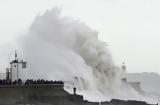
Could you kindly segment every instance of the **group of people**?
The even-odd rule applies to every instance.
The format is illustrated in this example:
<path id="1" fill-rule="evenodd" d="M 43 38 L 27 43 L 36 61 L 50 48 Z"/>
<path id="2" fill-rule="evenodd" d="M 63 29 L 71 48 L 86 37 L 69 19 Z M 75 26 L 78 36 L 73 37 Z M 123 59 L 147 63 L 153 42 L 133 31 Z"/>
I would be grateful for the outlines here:
<path id="1" fill-rule="evenodd" d="M 35 80 L 31 79 L 27 79 L 25 82 L 25 85 L 29 85 L 40 84 L 64 84 L 64 82 L 63 81 L 59 81 L 47 80 L 41 79 Z"/>
<path id="2" fill-rule="evenodd" d="M 64 84 L 64 82 L 62 81 L 55 81 L 51 80 L 37 79 L 39 80 L 28 79 L 25 81 L 23 81 L 20 79 L 13 81 L 5 79 L 1 80 L 0 78 L 0 86 L 11 85 L 34 85 L 47 84 Z"/>

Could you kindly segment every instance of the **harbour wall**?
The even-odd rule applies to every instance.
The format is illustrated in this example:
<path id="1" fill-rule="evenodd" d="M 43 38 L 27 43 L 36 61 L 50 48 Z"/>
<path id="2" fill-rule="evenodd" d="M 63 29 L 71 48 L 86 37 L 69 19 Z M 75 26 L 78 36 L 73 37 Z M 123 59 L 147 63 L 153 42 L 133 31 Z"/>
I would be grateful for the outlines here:
<path id="1" fill-rule="evenodd" d="M 85 100 L 83 100 L 83 96 L 75 94 L 70 94 L 63 89 L 63 85 L 61 84 L 51 84 L 45 85 L 47 84 L 43 84 L 41 85 L 26 85 L 18 86 L 20 85 L 8 86 L 1 86 L 0 89 L 0 105 L 101 105 L 99 104 L 104 105 L 150 105 L 146 103 L 138 101 L 128 101 L 118 100 L 114 99 L 109 102 L 100 102 L 102 103 L 94 102 L 89 102 Z"/>

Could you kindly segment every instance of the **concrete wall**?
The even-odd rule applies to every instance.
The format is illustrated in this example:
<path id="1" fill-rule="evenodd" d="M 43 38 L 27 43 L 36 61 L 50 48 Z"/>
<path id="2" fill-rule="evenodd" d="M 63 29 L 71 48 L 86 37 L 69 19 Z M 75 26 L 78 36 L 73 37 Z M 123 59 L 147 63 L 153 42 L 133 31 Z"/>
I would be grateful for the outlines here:
<path id="1" fill-rule="evenodd" d="M 83 100 L 83 96 L 77 95 L 73 95 L 68 93 L 63 89 L 63 85 L 34 85 L 30 86 L 8 86 L 0 87 L 0 105 L 99 105 L 99 103 L 95 102 L 91 102 L 85 101 Z M 111 102 L 102 102 L 101 105 L 149 105 L 144 102 L 132 101 L 112 100 Z"/>
<path id="2" fill-rule="evenodd" d="M 41 102 L 39 103 L 43 102 L 41 103 L 45 102 L 49 102 L 48 101 L 52 103 L 53 102 L 57 102 L 58 100 L 62 100 L 61 103 L 64 99 L 68 99 L 73 95 L 68 94 L 65 90 L 64 92 L 63 85 L 34 85 L 32 86 L 10 86 L 0 87 L 0 105 L 2 104 L 2 105 L 6 104 L 10 104 L 10 105 L 15 103 L 19 104 L 24 103 L 34 103 Z"/>

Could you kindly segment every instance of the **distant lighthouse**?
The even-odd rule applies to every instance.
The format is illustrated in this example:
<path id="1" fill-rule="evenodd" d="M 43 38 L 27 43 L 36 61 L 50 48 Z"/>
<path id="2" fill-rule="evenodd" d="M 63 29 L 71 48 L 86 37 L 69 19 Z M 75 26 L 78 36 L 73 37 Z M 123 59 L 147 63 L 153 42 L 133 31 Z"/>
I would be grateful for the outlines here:
<path id="1" fill-rule="evenodd" d="M 15 59 L 10 62 L 10 68 L 7 68 L 6 71 L 6 79 L 11 79 L 9 80 L 13 81 L 17 80 L 18 82 L 18 79 L 22 79 L 23 77 L 23 70 L 22 69 L 26 68 L 26 64 L 27 62 L 22 61 L 24 60 L 19 60 L 18 57 L 18 55 L 16 51 L 15 52 Z"/>
<path id="2" fill-rule="evenodd" d="M 124 62 L 123 62 L 121 66 L 121 68 L 122 72 L 126 73 L 126 66 Z"/>
<path id="3" fill-rule="evenodd" d="M 126 69 L 126 66 L 124 62 L 123 62 L 121 66 L 121 78 L 122 82 L 127 82 L 126 71 L 127 73 Z"/>

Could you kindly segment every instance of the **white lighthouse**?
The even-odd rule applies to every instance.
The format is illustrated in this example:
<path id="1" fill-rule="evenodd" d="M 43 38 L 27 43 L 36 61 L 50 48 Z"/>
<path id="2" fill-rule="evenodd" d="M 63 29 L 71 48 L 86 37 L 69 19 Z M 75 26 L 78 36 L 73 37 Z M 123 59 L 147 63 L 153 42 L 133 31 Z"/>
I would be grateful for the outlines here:
<path id="1" fill-rule="evenodd" d="M 122 82 L 127 82 L 126 70 L 126 66 L 124 62 L 123 62 L 121 66 L 121 78 Z"/>
<path id="2" fill-rule="evenodd" d="M 123 73 L 126 73 L 126 66 L 124 62 L 123 62 L 121 66 L 121 69 Z"/>
<path id="3" fill-rule="evenodd" d="M 26 68 L 26 62 L 25 62 L 22 60 L 19 61 L 16 51 L 15 54 L 15 59 L 14 60 L 10 62 L 11 67 L 10 68 L 10 73 L 7 75 L 11 75 L 7 77 L 9 77 L 9 80 L 10 78 L 12 82 L 13 81 L 17 80 L 18 82 L 18 79 L 22 79 L 24 75 L 22 74 L 24 74 L 23 71 L 24 73 L 23 69 Z"/>

